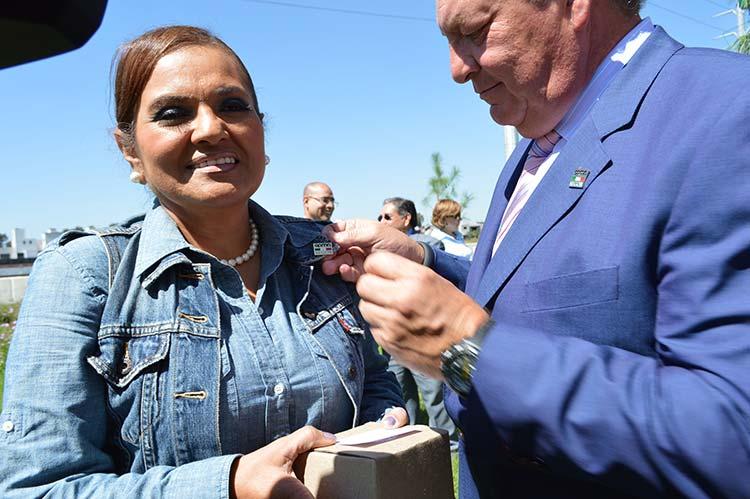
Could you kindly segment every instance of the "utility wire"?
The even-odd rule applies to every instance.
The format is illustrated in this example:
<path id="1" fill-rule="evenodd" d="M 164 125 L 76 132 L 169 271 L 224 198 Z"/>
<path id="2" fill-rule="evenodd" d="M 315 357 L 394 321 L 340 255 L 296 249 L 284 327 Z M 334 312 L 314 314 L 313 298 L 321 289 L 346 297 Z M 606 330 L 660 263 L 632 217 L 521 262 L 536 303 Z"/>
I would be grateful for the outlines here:
<path id="1" fill-rule="evenodd" d="M 293 8 L 338 13 L 343 14 L 385 18 L 434 23 L 436 19 L 432 18 L 400 15 L 367 11 L 317 6 L 305 4 L 274 0 L 244 0 L 245 2 L 259 4 L 272 5 Z M 652 0 L 649 0 L 648 4 L 688 20 L 723 33 L 725 29 L 718 27 L 664 6 L 660 5 Z M 711 0 L 704 0 L 722 8 L 727 7 Z"/>
<path id="2" fill-rule="evenodd" d="M 703 0 L 706 1 L 706 2 L 718 7 L 725 9 L 732 8 L 724 4 L 722 4 L 717 2 L 713 0 Z"/>
<path id="3" fill-rule="evenodd" d="M 694 22 L 718 31 L 722 33 L 726 31 L 725 29 L 706 23 L 700 20 L 686 15 L 682 13 L 660 5 L 655 2 L 651 0 L 652 1 L 648 1 L 647 5 L 651 5 L 653 6 L 671 13 L 675 15 Z"/>
<path id="4" fill-rule="evenodd" d="M 366 11 L 315 6 L 311 5 L 288 2 L 272 0 L 244 0 L 250 3 L 274 5 L 295 8 L 331 12 L 353 15 L 396 19 L 416 21 L 429 22 L 434 23 L 436 19 L 421 17 L 399 15 Z"/>

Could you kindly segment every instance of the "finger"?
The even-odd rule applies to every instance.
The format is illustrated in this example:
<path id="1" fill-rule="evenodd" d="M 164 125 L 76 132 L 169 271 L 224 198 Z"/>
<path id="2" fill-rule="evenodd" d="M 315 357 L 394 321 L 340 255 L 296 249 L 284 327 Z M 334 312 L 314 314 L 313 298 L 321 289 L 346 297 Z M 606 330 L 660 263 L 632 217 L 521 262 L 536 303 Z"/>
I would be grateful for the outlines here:
<path id="1" fill-rule="evenodd" d="M 336 443 L 336 436 L 330 433 L 319 430 L 311 426 L 306 426 L 283 438 L 288 440 L 287 444 L 292 453 L 289 457 L 293 460 L 299 455 L 315 448 L 332 445 Z"/>
<path id="2" fill-rule="evenodd" d="M 354 261 L 352 255 L 349 253 L 342 253 L 326 259 L 322 262 L 321 268 L 326 275 L 332 275 L 337 273 L 342 265 L 353 265 Z"/>
<path id="3" fill-rule="evenodd" d="M 375 274 L 367 273 L 359 278 L 356 288 L 358 293 L 362 299 L 377 305 L 385 307 L 393 307 L 399 304 L 402 299 L 403 293 L 403 283 L 395 280 L 387 279 Z"/>
<path id="4" fill-rule="evenodd" d="M 347 249 L 352 246 L 370 247 L 374 241 L 375 233 L 373 228 L 369 226 L 373 224 L 377 225 L 377 222 L 362 220 L 343 220 L 327 226 L 323 232 L 327 238 L 336 243 L 342 248 Z"/>
<path id="5" fill-rule="evenodd" d="M 358 307 L 364 319 L 368 323 L 374 336 L 376 329 L 386 328 L 389 323 L 393 320 L 393 311 L 364 299 L 361 299 Z M 380 343 L 377 337 L 376 340 Z"/>
<path id="6" fill-rule="evenodd" d="M 338 271 L 341 277 L 344 281 L 352 283 L 356 283 L 362 274 L 356 267 L 345 264 L 339 267 Z"/>
<path id="7" fill-rule="evenodd" d="M 427 269 L 421 265 L 401 256 L 392 253 L 384 252 L 375 252 L 366 257 L 364 264 L 364 269 L 366 273 L 372 273 L 380 276 L 384 278 L 393 280 L 408 277 Z"/>
<path id="8" fill-rule="evenodd" d="M 310 491 L 299 479 L 293 476 L 287 476 L 278 480 L 273 486 L 270 492 L 270 499 L 314 499 L 314 495 Z"/>
<path id="9" fill-rule="evenodd" d="M 401 407 L 395 407 L 387 411 L 381 422 L 385 428 L 398 428 L 409 424 L 409 418 L 407 413 L 405 409 Z"/>
<path id="10" fill-rule="evenodd" d="M 330 239 L 330 236 L 335 233 L 344 231 L 346 230 L 347 220 L 336 220 L 330 224 L 325 226 L 322 231 L 323 235 L 324 235 Z"/>

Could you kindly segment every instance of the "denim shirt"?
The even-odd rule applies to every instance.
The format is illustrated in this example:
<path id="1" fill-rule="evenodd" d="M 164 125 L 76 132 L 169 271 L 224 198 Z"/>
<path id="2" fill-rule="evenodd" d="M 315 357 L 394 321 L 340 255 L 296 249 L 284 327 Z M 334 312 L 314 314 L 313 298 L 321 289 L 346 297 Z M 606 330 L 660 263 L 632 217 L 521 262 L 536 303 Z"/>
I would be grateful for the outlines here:
<path id="1" fill-rule="evenodd" d="M 320 259 L 321 225 L 307 220 L 272 216 L 251 201 L 249 208 L 261 237 L 261 275 L 255 304 L 248 296 L 237 271 L 187 243 L 168 214 L 158 205 L 145 216 L 96 234 L 69 232 L 42 252 L 35 263 L 8 356 L 3 409 L 0 419 L 0 497 L 58 496 L 73 497 L 229 497 L 229 469 L 239 453 L 248 453 L 309 423 L 332 433 L 380 417 L 388 407 L 402 405 L 400 391 L 358 310 L 354 288 L 337 277 L 324 276 L 316 264 Z"/>

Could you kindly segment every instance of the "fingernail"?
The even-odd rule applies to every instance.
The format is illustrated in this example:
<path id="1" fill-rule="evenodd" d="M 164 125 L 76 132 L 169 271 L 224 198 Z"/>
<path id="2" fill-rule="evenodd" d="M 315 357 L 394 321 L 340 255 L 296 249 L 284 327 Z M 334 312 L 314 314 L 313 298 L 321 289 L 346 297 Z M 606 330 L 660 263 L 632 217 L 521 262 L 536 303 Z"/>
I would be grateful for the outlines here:
<path id="1" fill-rule="evenodd" d="M 328 440 L 337 440 L 337 438 L 334 434 L 327 432 L 323 432 L 323 436 Z"/>
<path id="2" fill-rule="evenodd" d="M 397 421 L 395 417 L 393 416 L 388 415 L 383 418 L 383 424 L 387 427 L 394 427 L 397 425 Z"/>

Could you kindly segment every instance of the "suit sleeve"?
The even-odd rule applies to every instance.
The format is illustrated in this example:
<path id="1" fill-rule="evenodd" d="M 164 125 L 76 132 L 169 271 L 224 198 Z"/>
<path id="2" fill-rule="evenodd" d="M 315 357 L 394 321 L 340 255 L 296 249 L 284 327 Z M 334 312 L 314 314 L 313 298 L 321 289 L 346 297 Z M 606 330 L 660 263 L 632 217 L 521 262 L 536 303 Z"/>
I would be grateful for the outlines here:
<path id="1" fill-rule="evenodd" d="M 431 268 L 440 275 L 451 282 L 458 288 L 464 292 L 470 264 L 468 259 L 455 256 L 440 250 L 433 249 L 434 259 Z"/>
<path id="2" fill-rule="evenodd" d="M 746 113 L 730 113 L 716 123 L 714 143 L 722 145 L 709 152 L 698 151 L 684 177 L 674 179 L 682 184 L 666 227 L 657 238 L 656 283 L 658 299 L 654 329 L 655 357 L 646 357 L 614 347 L 599 345 L 577 338 L 556 336 L 554 332 L 526 329 L 504 323 L 501 316 L 484 342 L 474 378 L 474 390 L 466 402 L 464 427 L 481 428 L 466 437 L 479 439 L 483 428 L 517 454 L 535 457 L 554 473 L 601 481 L 648 496 L 679 495 L 690 497 L 750 497 L 750 253 L 750 207 L 747 178 L 750 165 L 750 132 Z"/>

